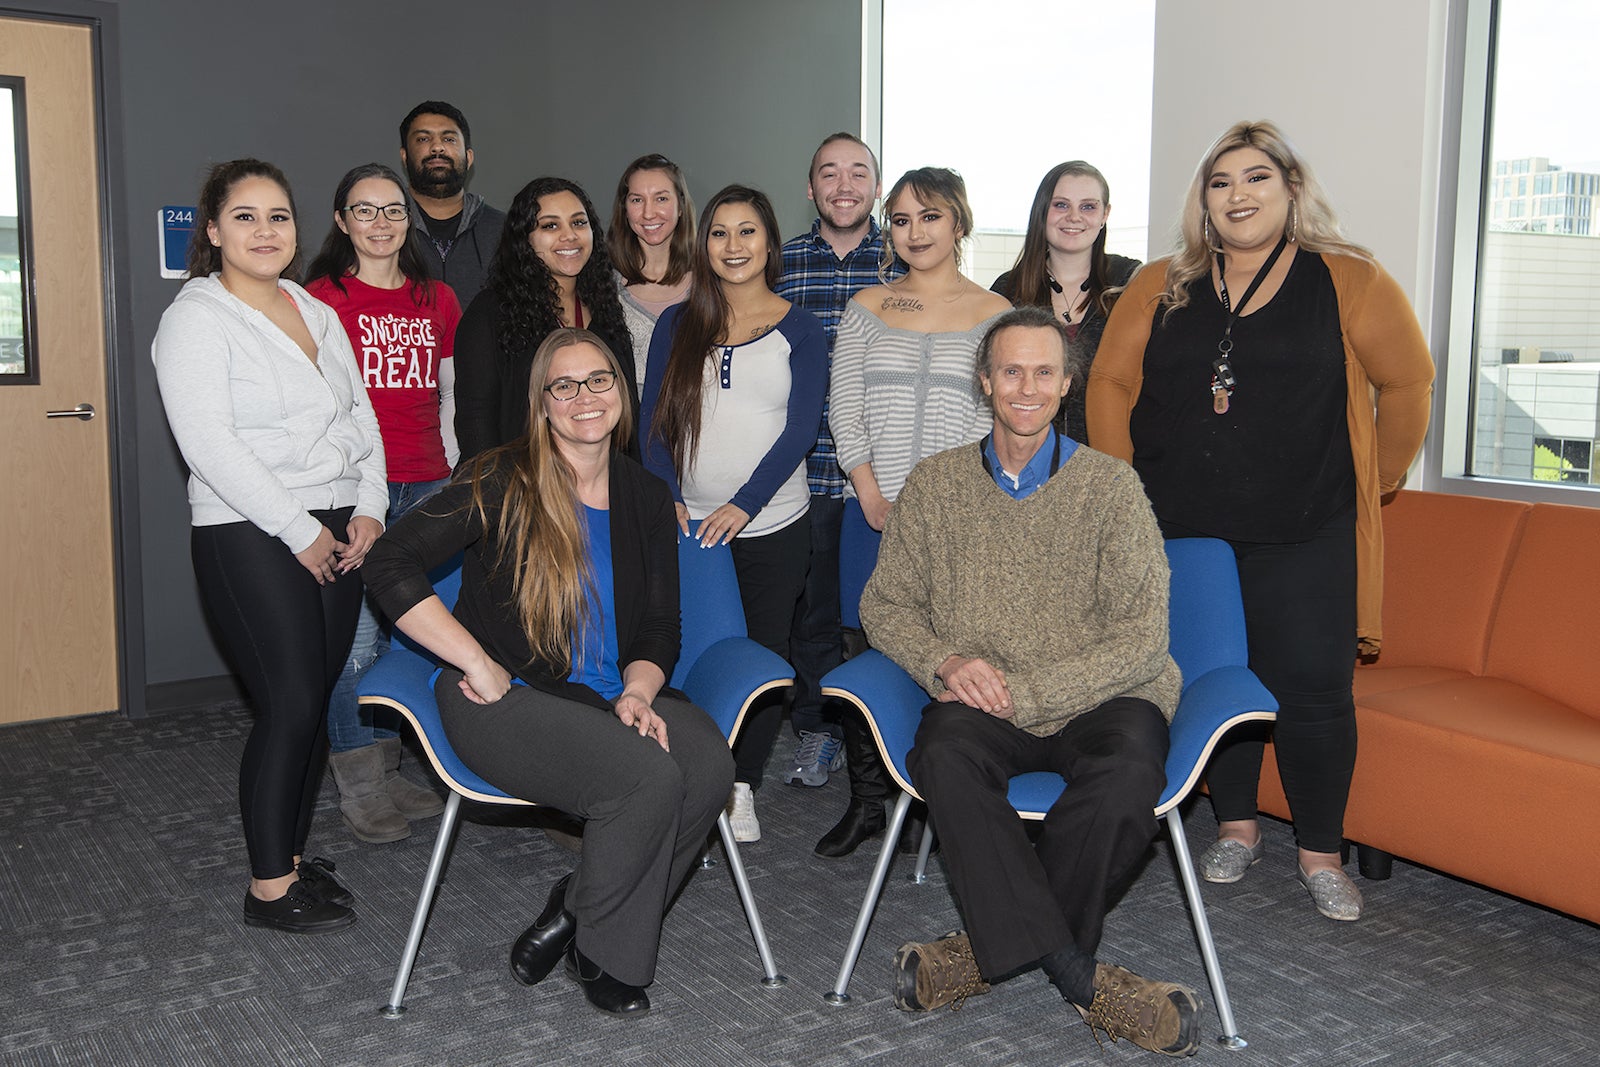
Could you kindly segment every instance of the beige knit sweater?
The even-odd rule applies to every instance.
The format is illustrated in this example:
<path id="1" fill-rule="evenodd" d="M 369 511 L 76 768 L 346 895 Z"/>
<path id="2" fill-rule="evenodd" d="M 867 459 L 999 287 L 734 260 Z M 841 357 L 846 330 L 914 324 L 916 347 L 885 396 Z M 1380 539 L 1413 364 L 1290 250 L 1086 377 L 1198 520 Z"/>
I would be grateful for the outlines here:
<path id="1" fill-rule="evenodd" d="M 1015 725 L 1039 736 L 1054 734 L 1075 716 L 1123 694 L 1150 700 L 1171 720 L 1181 688 L 1180 672 L 1168 653 L 1168 567 L 1161 537 L 1138 477 L 1124 462 L 1080 446 L 1046 485 L 1020 502 L 999 488 L 985 468 L 978 443 L 930 456 L 915 467 L 890 514 L 875 570 L 862 595 L 860 613 L 869 641 L 937 696 L 944 688 L 935 671 L 950 654 L 982 658 L 1004 672 L 1013 699 Z"/>

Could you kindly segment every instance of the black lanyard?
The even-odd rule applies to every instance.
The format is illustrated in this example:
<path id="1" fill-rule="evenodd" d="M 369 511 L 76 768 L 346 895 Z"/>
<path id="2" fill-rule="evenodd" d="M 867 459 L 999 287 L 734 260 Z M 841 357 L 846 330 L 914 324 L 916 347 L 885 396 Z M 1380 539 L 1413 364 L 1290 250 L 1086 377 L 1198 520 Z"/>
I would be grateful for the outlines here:
<path id="1" fill-rule="evenodd" d="M 1216 253 L 1221 300 L 1225 311 L 1229 313 L 1223 339 L 1219 342 L 1218 351 L 1225 359 L 1232 351 L 1231 331 L 1251 298 L 1256 292 L 1287 246 L 1288 237 L 1283 235 L 1248 287 L 1235 310 L 1231 305 L 1225 275 L 1225 256 L 1220 251 Z"/>

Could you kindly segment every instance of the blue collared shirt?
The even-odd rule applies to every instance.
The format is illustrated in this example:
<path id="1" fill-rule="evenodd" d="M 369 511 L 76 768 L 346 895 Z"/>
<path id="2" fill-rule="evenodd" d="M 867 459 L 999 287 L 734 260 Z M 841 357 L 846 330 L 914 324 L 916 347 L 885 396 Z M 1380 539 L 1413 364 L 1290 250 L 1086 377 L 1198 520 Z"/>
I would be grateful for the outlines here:
<path id="1" fill-rule="evenodd" d="M 868 231 L 859 245 L 841 259 L 821 234 L 821 219 L 815 219 L 810 232 L 790 239 L 782 247 L 783 275 L 776 289 L 776 294 L 819 317 L 826 333 L 830 366 L 835 337 L 846 305 L 856 292 L 881 282 L 878 271 L 884 245 L 881 227 L 869 217 Z M 810 493 L 838 498 L 842 497 L 847 478 L 837 463 L 837 455 L 828 423 L 826 400 L 817 439 L 806 460 Z M 895 279 L 905 274 L 906 267 L 897 259 L 885 273 L 885 279 Z"/>
<path id="2" fill-rule="evenodd" d="M 1068 460 L 1078 446 L 1078 442 L 1054 430 L 1054 441 L 1047 438 L 1015 477 L 1003 469 L 994 447 L 992 433 L 984 438 L 982 450 L 986 466 L 997 485 L 1015 499 L 1020 500 L 1027 497 L 1045 484 L 1060 465 Z M 1059 457 L 1055 447 L 1059 445 Z"/>

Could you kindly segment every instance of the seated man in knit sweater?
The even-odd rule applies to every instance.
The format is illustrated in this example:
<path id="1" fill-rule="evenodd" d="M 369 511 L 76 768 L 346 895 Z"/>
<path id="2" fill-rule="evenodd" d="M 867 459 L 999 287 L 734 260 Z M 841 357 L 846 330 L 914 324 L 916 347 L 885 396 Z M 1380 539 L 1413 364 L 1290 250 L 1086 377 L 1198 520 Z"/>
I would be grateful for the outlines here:
<path id="1" fill-rule="evenodd" d="M 977 349 L 979 381 L 993 408 L 993 430 L 983 441 L 928 457 L 914 469 L 888 519 L 876 568 L 860 601 L 869 640 L 938 697 L 926 709 L 907 763 L 914 783 L 927 802 L 969 932 L 903 946 L 896 955 L 895 1004 L 908 1011 L 927 1011 L 989 990 L 989 983 L 1038 967 L 1093 1028 L 1167 1055 L 1192 1055 L 1198 1045 L 1198 996 L 1185 986 L 1153 981 L 1095 959 L 1109 902 L 1134 872 L 1157 829 L 1153 809 L 1165 784 L 1168 727 L 1180 690 L 1180 673 L 1168 653 L 1168 568 L 1160 534 L 1138 478 L 1129 466 L 1056 433 L 1051 422 L 1074 380 L 1064 330 L 1047 309 L 1019 308 L 1000 316 Z M 1010 776 L 1039 769 L 1059 772 L 1072 783 L 1046 817 L 1035 844 L 1005 797 Z"/>

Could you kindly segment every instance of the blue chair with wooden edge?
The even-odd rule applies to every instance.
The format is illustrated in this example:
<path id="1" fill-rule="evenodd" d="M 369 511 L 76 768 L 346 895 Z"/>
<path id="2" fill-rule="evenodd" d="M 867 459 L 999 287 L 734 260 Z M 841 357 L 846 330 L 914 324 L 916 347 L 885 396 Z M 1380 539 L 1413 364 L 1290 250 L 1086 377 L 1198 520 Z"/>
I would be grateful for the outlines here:
<path id="1" fill-rule="evenodd" d="M 1275 720 L 1277 702 L 1248 668 L 1243 611 L 1233 553 L 1225 543 L 1210 538 L 1167 541 L 1166 549 L 1172 573 L 1169 613 L 1169 648 L 1182 673 L 1185 685 L 1171 727 L 1165 789 L 1153 813 L 1165 820 L 1222 1028 L 1220 1042 L 1231 1049 L 1247 1047 L 1236 1026 L 1178 806 L 1195 787 L 1218 740 L 1239 722 Z M 895 852 L 895 843 L 915 792 L 905 763 L 929 695 L 903 670 L 877 651 L 870 651 L 843 664 L 823 678 L 823 692 L 855 704 L 865 716 L 893 778 L 903 792 L 896 805 L 834 987 L 824 998 L 837 1005 L 849 1001 L 847 988 Z M 1058 774 L 1034 771 L 1011 779 L 1008 797 L 1022 819 L 1041 820 L 1068 785 Z M 926 863 L 926 838 L 919 863 Z"/>
<path id="2" fill-rule="evenodd" d="M 680 594 L 686 620 L 682 651 L 669 684 L 684 691 L 716 721 L 730 739 L 753 701 L 771 690 L 793 683 L 789 664 L 744 636 L 744 621 L 730 550 L 690 550 L 680 543 Z M 391 708 L 411 724 L 430 763 L 450 792 L 389 998 L 379 1013 L 396 1019 L 405 1012 L 404 996 L 459 825 L 462 799 L 505 806 L 535 807 L 533 803 L 508 795 L 474 773 L 452 749 L 444 732 L 432 686 L 436 660 L 399 634 L 393 648 L 366 673 L 358 686 L 361 704 Z M 775 988 L 788 982 L 778 970 L 725 812 L 719 815 L 718 827 L 762 966 L 762 985 Z M 458 561 L 434 573 L 434 590 L 449 608 L 455 606 L 461 581 Z"/>

